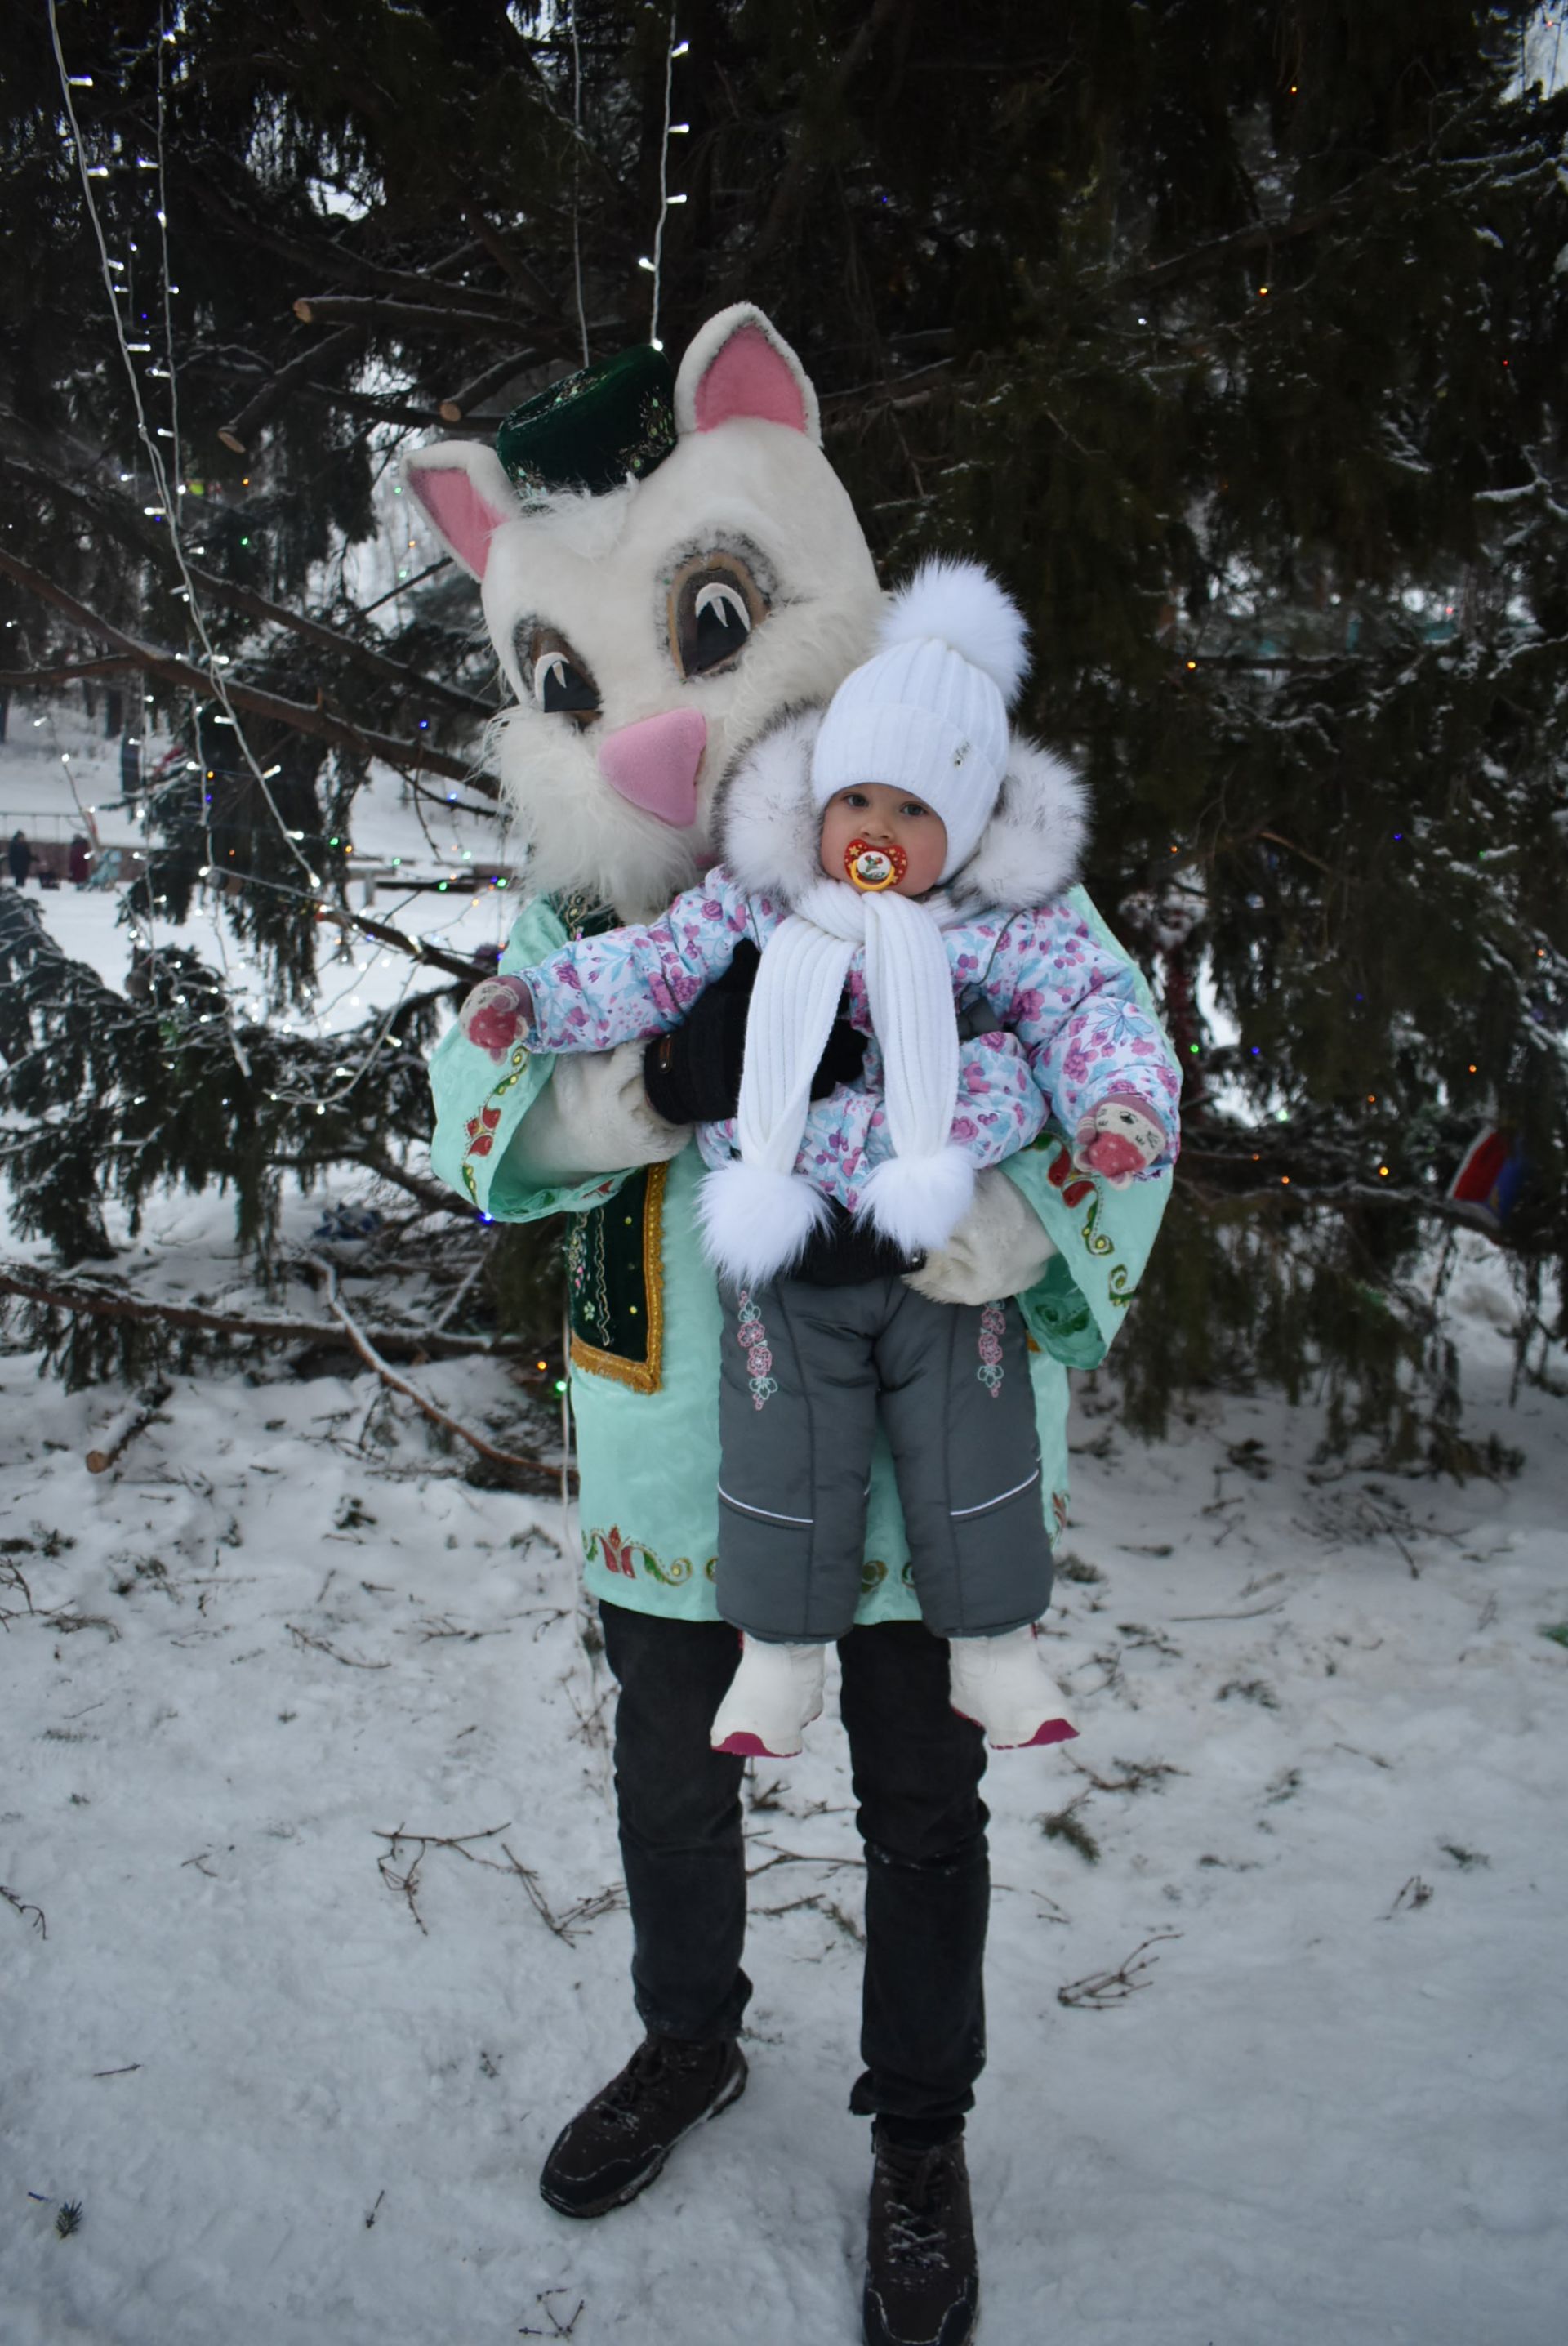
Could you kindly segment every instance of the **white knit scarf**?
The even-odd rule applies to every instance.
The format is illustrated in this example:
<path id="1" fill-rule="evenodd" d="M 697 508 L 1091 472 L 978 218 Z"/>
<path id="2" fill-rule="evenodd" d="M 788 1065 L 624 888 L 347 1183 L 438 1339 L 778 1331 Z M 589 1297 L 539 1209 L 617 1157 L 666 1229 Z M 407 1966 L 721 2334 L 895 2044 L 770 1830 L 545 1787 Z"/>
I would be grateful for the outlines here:
<path id="1" fill-rule="evenodd" d="M 834 1021 L 853 954 L 863 944 L 871 1022 L 883 1058 L 886 1113 L 893 1156 L 872 1168 L 862 1184 L 857 1211 L 908 1255 L 942 1247 L 971 1203 L 974 1168 L 948 1137 L 957 1102 L 959 1045 L 952 975 L 942 930 L 959 918 L 947 899 L 923 903 L 890 892 L 866 893 L 824 877 L 811 887 L 765 944 L 751 997 L 737 1121 L 738 1159 L 706 1177 L 698 1200 L 705 1248 L 719 1271 L 739 1286 L 761 1285 L 794 1262 L 829 1211 L 822 1192 L 793 1170 L 809 1106 L 810 1084 Z"/>

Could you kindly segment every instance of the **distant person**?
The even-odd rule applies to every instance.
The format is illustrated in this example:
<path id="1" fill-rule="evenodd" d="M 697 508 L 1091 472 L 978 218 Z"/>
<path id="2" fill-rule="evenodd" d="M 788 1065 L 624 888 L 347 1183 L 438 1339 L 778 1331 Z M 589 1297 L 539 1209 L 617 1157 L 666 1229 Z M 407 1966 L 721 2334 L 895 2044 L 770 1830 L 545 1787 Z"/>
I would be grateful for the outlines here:
<path id="1" fill-rule="evenodd" d="M 79 835 L 73 838 L 69 845 L 67 876 L 72 884 L 79 890 L 86 886 L 90 871 L 90 852 L 88 842 Z"/>
<path id="2" fill-rule="evenodd" d="M 12 836 L 8 845 L 8 864 L 13 882 L 19 888 L 25 886 L 33 858 L 31 846 L 19 826 Z"/>

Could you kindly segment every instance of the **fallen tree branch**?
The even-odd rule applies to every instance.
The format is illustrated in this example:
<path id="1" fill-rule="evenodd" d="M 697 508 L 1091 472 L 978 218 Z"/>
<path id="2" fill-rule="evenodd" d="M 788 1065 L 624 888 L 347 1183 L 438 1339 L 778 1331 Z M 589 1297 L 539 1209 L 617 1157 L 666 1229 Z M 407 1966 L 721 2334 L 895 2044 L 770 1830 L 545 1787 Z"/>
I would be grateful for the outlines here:
<path id="1" fill-rule="evenodd" d="M 558 1486 L 560 1471 L 537 1458 L 521 1456 L 500 1449 L 446 1413 L 405 1380 L 395 1375 L 372 1342 L 338 1298 L 336 1275 L 331 1267 L 318 1258 L 310 1258 L 327 1280 L 329 1306 L 356 1352 L 390 1388 L 409 1399 L 431 1421 L 470 1445 L 480 1456 L 509 1472 L 546 1478 L 553 1489 Z M 569 1485 L 575 1485 L 576 1476 L 568 1466 L 565 1476 Z"/>
<path id="2" fill-rule="evenodd" d="M 343 1325 L 215 1311 L 197 1307 L 147 1301 L 97 1281 L 52 1279 L 24 1266 L 0 1264 L 0 1294 L 11 1294 L 46 1308 L 72 1314 L 126 1319 L 216 1334 L 229 1334 L 274 1342 L 340 1344 Z M 502 1338 L 493 1341 L 423 1331 L 392 1329 L 373 1331 L 373 1346 L 381 1356 L 391 1354 L 417 1361 L 476 1357 L 512 1358 L 525 1354 L 529 1348 L 519 1340 Z M 553 1475 L 555 1470 L 526 1461 L 505 1461 Z M 385 1374 L 384 1358 L 373 1363 Z"/>

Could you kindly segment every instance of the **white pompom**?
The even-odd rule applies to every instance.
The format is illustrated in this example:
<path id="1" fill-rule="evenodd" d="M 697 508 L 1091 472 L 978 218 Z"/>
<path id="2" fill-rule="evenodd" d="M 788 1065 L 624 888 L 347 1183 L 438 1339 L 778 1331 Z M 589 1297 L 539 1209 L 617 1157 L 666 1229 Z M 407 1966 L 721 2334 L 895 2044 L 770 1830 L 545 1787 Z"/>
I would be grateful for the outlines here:
<path id="1" fill-rule="evenodd" d="M 737 1160 L 707 1175 L 699 1190 L 697 1207 L 704 1251 L 718 1271 L 738 1286 L 762 1285 L 797 1262 L 813 1233 L 830 1216 L 826 1199 L 803 1178 Z"/>
<path id="2" fill-rule="evenodd" d="M 892 597 L 879 630 L 881 649 L 934 638 L 988 675 L 1012 706 L 1028 665 L 1028 637 L 1023 617 L 1013 601 L 982 566 L 969 561 L 938 557 L 926 561 Z"/>
<path id="3" fill-rule="evenodd" d="M 857 1219 L 871 1219 L 879 1231 L 907 1254 L 935 1251 L 944 1247 L 972 1202 L 975 1169 L 962 1149 L 950 1144 L 928 1158 L 891 1158 L 873 1168 L 863 1185 Z"/>

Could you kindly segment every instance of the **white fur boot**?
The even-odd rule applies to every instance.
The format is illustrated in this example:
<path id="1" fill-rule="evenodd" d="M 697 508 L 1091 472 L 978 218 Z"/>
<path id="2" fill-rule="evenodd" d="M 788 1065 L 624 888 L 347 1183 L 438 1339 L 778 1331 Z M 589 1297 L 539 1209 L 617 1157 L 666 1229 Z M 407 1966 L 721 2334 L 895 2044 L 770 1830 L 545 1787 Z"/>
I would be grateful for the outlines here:
<path id="1" fill-rule="evenodd" d="M 804 1729 L 822 1711 L 826 1645 L 769 1642 L 743 1637 L 740 1665 L 714 1720 L 710 1734 L 711 1748 L 739 1756 L 793 1757 L 801 1749 Z"/>
<path id="2" fill-rule="evenodd" d="M 1065 1712 L 1061 1693 L 1048 1671 L 1033 1625 L 999 1635 L 950 1640 L 950 1698 L 952 1708 L 983 1727 L 990 1746 L 1000 1749 L 1054 1743 L 1075 1738 L 1078 1730 Z"/>

